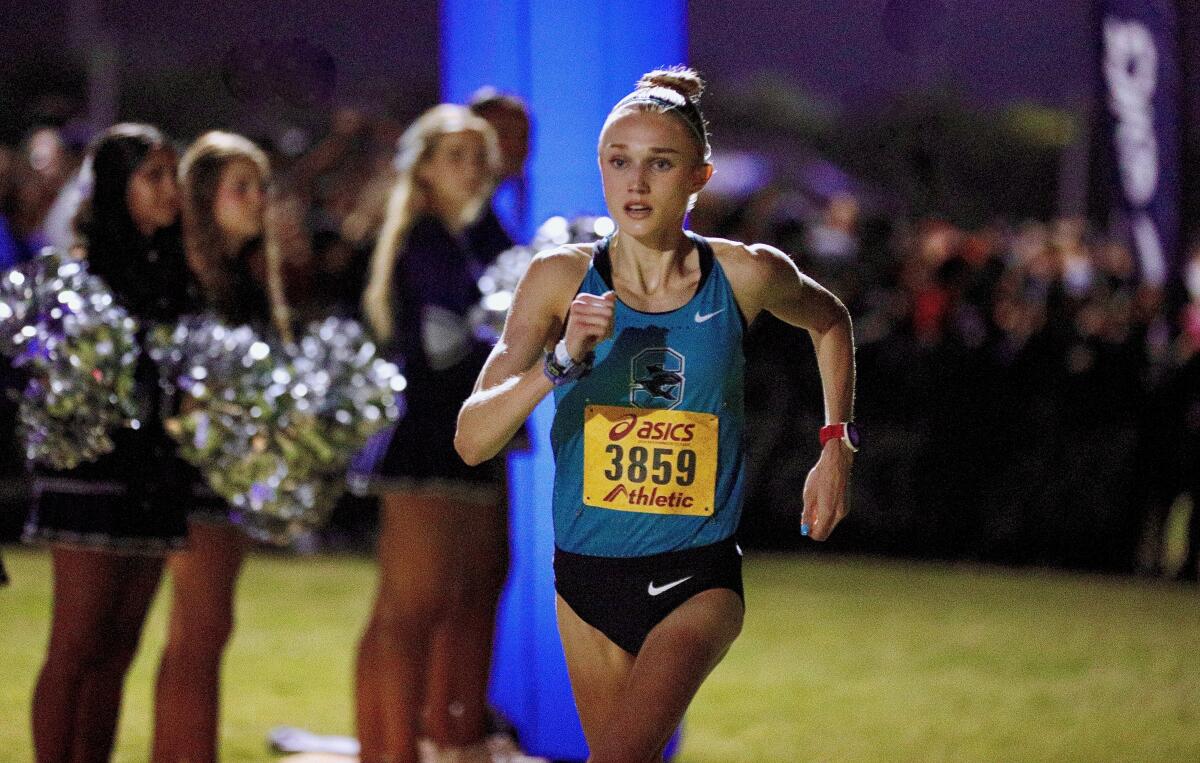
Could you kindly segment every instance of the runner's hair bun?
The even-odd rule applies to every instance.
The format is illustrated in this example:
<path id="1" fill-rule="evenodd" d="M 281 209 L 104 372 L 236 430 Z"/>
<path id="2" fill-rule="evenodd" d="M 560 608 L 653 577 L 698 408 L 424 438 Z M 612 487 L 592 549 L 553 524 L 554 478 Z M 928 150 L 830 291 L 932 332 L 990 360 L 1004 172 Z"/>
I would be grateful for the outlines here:
<path id="1" fill-rule="evenodd" d="M 697 72 L 691 68 L 680 65 L 652 71 L 642 76 L 637 85 L 637 89 L 647 89 L 657 87 L 663 87 L 677 92 L 689 99 L 694 101 L 698 100 L 705 87 L 705 83 Z"/>

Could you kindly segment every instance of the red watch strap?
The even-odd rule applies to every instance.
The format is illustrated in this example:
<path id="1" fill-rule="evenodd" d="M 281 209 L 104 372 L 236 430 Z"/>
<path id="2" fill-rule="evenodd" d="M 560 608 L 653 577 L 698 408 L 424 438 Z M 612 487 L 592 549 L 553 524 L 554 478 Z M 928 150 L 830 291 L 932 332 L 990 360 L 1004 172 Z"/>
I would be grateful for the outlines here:
<path id="1" fill-rule="evenodd" d="M 840 439 L 845 435 L 845 424 L 843 423 L 824 425 L 819 431 L 819 440 L 822 447 L 831 440 Z"/>

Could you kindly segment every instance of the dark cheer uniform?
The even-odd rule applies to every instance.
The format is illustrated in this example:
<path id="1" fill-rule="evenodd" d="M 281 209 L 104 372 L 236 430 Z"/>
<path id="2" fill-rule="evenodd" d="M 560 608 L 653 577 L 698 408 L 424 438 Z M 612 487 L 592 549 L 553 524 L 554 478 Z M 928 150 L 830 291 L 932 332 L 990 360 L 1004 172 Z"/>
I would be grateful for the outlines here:
<path id="1" fill-rule="evenodd" d="M 170 415 L 173 401 L 164 399 L 157 367 L 143 347 L 147 323 L 171 322 L 198 307 L 197 291 L 180 250 L 152 249 L 130 254 L 115 273 L 91 271 L 104 279 L 118 301 L 144 326 L 137 339 L 142 348 L 135 372 L 136 397 L 144 403 L 137 429 L 128 428 L 112 433 L 115 449 L 98 459 L 67 470 L 34 468 L 34 504 L 24 531 L 23 540 L 87 547 L 119 552 L 161 554 L 184 546 L 188 513 L 201 508 L 220 509 L 224 506 L 208 493 L 198 472 L 176 455 L 174 443 L 162 427 L 163 415 Z"/>
<path id="2" fill-rule="evenodd" d="M 394 280 L 395 336 L 393 351 L 407 378 L 405 417 L 395 427 L 386 451 L 370 478 L 374 492 L 399 490 L 450 494 L 471 502 L 495 503 L 502 497 L 500 465 L 498 460 L 474 467 L 466 466 L 452 447 L 459 408 L 470 394 L 491 347 L 474 336 L 466 317 L 481 297 L 477 282 L 485 266 L 513 244 L 490 212 L 456 238 L 435 216 L 425 216 L 416 221 L 399 256 Z"/>

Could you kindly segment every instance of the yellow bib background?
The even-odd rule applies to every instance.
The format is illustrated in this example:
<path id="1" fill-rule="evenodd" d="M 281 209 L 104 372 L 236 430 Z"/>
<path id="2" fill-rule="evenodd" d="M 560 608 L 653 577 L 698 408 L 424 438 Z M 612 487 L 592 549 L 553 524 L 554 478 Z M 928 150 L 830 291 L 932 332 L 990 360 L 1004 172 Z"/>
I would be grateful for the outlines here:
<path id="1" fill-rule="evenodd" d="M 711 516 L 715 501 L 715 489 L 718 455 L 718 415 L 686 411 L 591 405 L 585 408 L 583 503 L 593 507 L 635 512 L 698 516 Z"/>

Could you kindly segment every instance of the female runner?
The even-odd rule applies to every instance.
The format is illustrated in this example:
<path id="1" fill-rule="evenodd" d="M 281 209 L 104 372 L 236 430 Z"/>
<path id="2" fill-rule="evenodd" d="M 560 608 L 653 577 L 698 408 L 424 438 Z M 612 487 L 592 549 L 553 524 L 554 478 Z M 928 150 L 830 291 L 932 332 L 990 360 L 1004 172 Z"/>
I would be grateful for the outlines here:
<path id="1" fill-rule="evenodd" d="M 233 595 L 247 546 L 246 537 L 229 521 L 225 504 L 214 497 L 188 516 L 186 550 L 172 555 L 169 562 L 173 585 L 168 637 L 157 678 L 153 761 L 200 763 L 217 760 L 219 677 L 222 655 L 233 629 Z M 261 331 L 286 331 L 288 324 L 277 260 L 265 235 L 266 187 L 271 173 L 266 155 L 247 138 L 227 132 L 209 132 L 197 139 L 180 160 L 180 176 L 187 263 L 200 287 L 204 304 L 231 325 L 252 324 Z"/>
<path id="2" fill-rule="evenodd" d="M 38 677 L 32 707 L 33 740 L 38 763 L 107 760 L 112 750 L 125 675 L 136 651 L 146 614 L 160 580 L 165 553 L 184 546 L 191 491 L 179 488 L 199 479 L 179 458 L 158 417 L 160 392 L 156 368 L 143 351 L 135 373 L 137 394 L 145 400 L 147 415 L 138 428 L 114 432 L 115 450 L 96 461 L 65 471 L 39 470 L 35 476 L 36 501 L 24 538 L 51 544 L 53 565 L 53 617 L 46 659 Z M 92 147 L 94 190 L 75 222 L 90 272 L 104 281 L 120 304 L 142 323 L 174 320 L 194 307 L 180 234 L 176 155 L 161 133 L 149 125 L 121 124 L 108 129 Z"/>
<path id="3" fill-rule="evenodd" d="M 854 374 L 851 321 L 845 308 L 832 294 L 799 272 L 787 256 L 770 246 L 701 238 L 682 229 L 688 206 L 713 173 L 707 130 L 697 104 L 703 82 L 689 69 L 652 71 L 611 110 L 599 138 L 599 160 L 606 203 L 618 230 L 597 244 L 566 246 L 537 255 L 520 285 L 506 326 L 460 414 L 455 447 L 469 465 L 492 457 L 507 443 L 541 399 L 553 390 L 557 406 L 551 437 L 557 463 L 553 498 L 558 621 L 577 705 L 593 761 L 657 760 L 697 690 L 737 637 L 743 617 L 740 553 L 734 542 L 741 509 L 743 482 L 743 333 L 762 310 L 809 332 L 816 348 L 829 426 L 821 431 L 822 454 L 804 483 L 802 531 L 825 540 L 846 512 L 845 492 L 857 435 L 851 421 Z"/>

